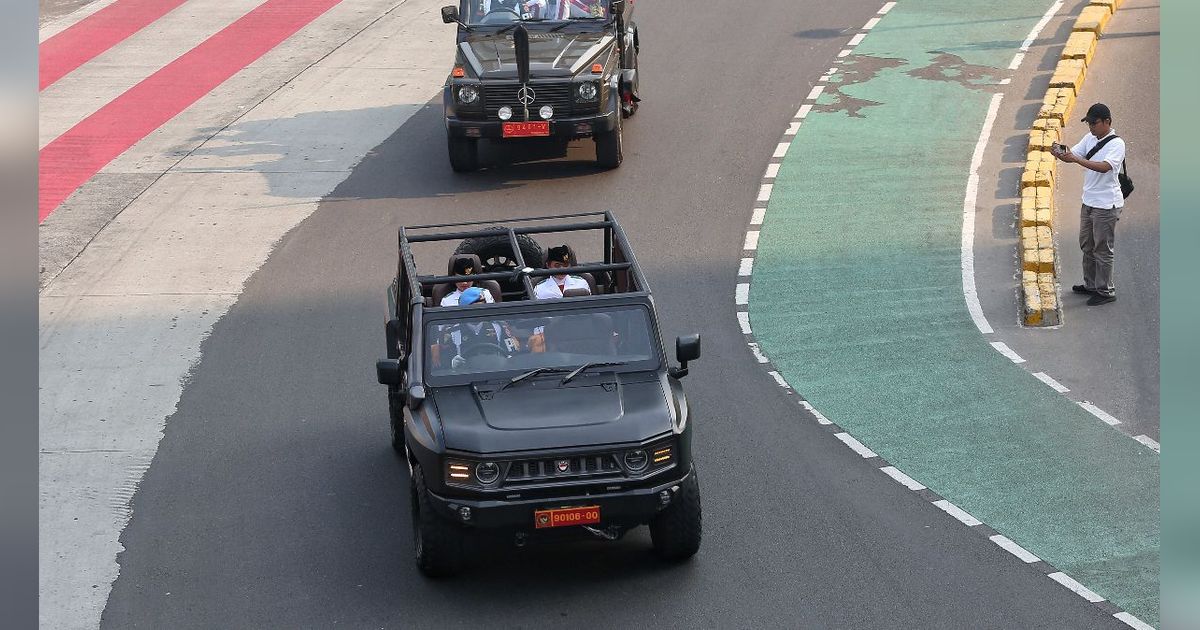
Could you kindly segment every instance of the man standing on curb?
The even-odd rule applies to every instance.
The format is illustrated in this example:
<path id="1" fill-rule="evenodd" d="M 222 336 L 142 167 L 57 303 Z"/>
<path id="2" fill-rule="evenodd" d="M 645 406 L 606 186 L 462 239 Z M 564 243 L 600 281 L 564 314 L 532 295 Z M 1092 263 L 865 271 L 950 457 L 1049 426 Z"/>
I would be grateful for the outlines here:
<path id="1" fill-rule="evenodd" d="M 1113 271 L 1115 228 L 1124 204 L 1124 198 L 1118 177 L 1126 152 L 1125 142 L 1113 132 L 1110 109 L 1105 104 L 1097 103 L 1090 106 L 1082 121 L 1088 124 L 1089 132 L 1072 148 L 1056 144 L 1052 152 L 1060 161 L 1077 163 L 1085 168 L 1080 224 L 1079 243 L 1082 251 L 1083 283 L 1072 287 L 1073 292 L 1092 295 L 1087 302 L 1090 307 L 1116 301 Z"/>

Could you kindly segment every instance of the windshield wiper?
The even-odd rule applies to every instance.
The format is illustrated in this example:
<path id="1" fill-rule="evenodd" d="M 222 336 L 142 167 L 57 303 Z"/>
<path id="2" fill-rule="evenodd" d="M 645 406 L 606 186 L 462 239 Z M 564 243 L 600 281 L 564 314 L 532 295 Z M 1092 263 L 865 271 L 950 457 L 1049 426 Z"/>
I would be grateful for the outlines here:
<path id="1" fill-rule="evenodd" d="M 519 24 L 525 23 L 536 22 L 542 22 L 547 20 L 544 18 L 529 18 L 527 19 L 523 19 L 505 26 L 497 30 L 495 34 L 501 34 L 513 29 Z"/>
<path id="2" fill-rule="evenodd" d="M 569 371 L 568 369 L 560 367 L 539 367 L 514 377 L 498 389 L 497 392 L 502 391 L 512 385 L 533 376 L 544 373 L 560 373 Z"/>
<path id="3" fill-rule="evenodd" d="M 560 386 L 566 384 L 585 370 L 593 367 L 616 366 L 626 365 L 626 362 L 622 361 L 616 361 L 614 362 L 589 362 L 583 364 L 572 371 L 560 381 Z"/>

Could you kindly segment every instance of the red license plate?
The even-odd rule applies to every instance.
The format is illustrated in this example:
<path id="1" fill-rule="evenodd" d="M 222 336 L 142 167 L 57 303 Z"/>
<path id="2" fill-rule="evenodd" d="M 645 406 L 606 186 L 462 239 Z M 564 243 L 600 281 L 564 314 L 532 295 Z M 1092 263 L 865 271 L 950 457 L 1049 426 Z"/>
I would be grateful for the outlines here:
<path id="1" fill-rule="evenodd" d="M 600 506 L 577 507 L 543 510 L 535 510 L 535 528 L 545 528 L 596 524 L 600 522 Z"/>
<path id="2" fill-rule="evenodd" d="M 502 124 L 502 136 L 506 138 L 515 137 L 530 137 L 549 136 L 549 121 L 534 121 L 532 122 L 506 122 Z"/>

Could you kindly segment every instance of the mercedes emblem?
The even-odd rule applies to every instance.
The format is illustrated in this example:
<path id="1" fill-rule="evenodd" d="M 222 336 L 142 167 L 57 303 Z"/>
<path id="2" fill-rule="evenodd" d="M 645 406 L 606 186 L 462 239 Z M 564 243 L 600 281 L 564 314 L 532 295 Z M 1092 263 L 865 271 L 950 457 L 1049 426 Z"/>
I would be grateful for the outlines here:
<path id="1" fill-rule="evenodd" d="M 517 93 L 517 100 L 523 105 L 528 106 L 534 102 L 536 96 L 535 91 L 527 87 L 521 87 Z"/>

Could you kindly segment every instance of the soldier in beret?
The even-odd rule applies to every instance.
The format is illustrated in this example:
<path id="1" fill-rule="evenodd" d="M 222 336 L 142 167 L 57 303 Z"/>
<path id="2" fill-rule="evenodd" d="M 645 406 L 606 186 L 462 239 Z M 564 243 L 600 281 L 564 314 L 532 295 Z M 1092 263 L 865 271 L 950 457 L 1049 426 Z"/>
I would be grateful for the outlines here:
<path id="1" fill-rule="evenodd" d="M 540 299 L 551 299 L 562 298 L 565 291 L 573 289 L 582 289 L 590 293 L 590 287 L 587 281 L 580 277 L 563 273 L 550 276 L 535 286 L 535 298 Z M 552 269 L 571 267 L 572 259 L 570 248 L 566 245 L 555 247 L 548 249 L 547 262 L 547 268 Z"/>

